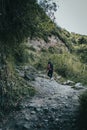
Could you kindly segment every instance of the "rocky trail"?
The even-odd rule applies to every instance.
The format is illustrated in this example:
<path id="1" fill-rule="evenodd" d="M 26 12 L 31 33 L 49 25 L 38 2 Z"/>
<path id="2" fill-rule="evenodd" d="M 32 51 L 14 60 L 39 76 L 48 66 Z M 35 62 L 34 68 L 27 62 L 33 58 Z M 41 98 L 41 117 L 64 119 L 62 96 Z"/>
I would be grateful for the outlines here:
<path id="1" fill-rule="evenodd" d="M 36 76 L 35 81 L 31 81 L 31 85 L 35 87 L 36 91 L 36 95 L 32 98 L 31 99 L 27 98 L 23 101 L 21 102 L 20 107 L 21 107 L 20 111 L 18 111 L 13 115 L 10 118 L 2 129 L 0 129 L 1 130 L 78 130 L 77 119 L 78 115 L 79 103 L 78 98 L 80 94 L 84 91 L 84 88 L 76 90 L 72 86 L 66 85 L 62 85 L 57 82 L 53 79 L 51 80 L 46 77 L 46 75 L 38 75 L 40 76 Z"/>

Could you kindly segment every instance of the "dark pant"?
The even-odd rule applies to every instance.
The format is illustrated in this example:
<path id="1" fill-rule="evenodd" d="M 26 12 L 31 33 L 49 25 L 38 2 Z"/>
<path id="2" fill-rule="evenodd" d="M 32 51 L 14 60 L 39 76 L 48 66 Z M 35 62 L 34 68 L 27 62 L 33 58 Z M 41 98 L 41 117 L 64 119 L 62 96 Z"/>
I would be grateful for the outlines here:
<path id="1" fill-rule="evenodd" d="M 53 72 L 54 71 L 50 70 L 48 71 L 48 75 L 51 79 L 52 78 Z"/>

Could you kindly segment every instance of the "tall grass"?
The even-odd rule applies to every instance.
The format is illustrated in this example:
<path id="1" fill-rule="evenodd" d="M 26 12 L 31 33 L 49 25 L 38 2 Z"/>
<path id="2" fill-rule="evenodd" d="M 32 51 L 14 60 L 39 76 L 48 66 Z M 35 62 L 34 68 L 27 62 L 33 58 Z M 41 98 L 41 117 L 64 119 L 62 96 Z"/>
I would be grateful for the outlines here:
<path id="1" fill-rule="evenodd" d="M 55 66 L 55 70 L 56 72 L 64 77 L 69 78 L 75 81 L 76 82 L 80 82 L 87 83 L 86 81 L 87 75 L 86 69 L 87 67 L 84 63 L 83 65 L 76 56 L 69 54 L 71 53 L 65 53 L 67 54 L 52 55 L 52 57 L 51 58 Z"/>
<path id="2" fill-rule="evenodd" d="M 82 82 L 83 84 L 87 84 L 87 80 L 86 82 L 87 76 L 87 71 L 86 73 L 87 66 L 84 64 L 80 62 L 79 58 L 74 55 L 70 54 L 71 53 L 58 54 L 54 54 L 47 52 L 44 53 L 42 52 L 39 59 L 37 61 L 35 65 L 37 69 L 44 70 L 46 67 L 49 60 L 53 63 L 54 67 L 54 71 L 59 75 L 60 75 L 64 78 L 70 79 L 76 82 Z"/>

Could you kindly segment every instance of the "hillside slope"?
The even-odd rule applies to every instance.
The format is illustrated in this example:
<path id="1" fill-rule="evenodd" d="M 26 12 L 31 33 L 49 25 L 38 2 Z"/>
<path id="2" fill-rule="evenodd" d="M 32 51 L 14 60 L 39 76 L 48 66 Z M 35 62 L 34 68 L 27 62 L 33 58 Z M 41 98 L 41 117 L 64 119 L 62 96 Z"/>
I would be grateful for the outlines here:
<path id="1" fill-rule="evenodd" d="M 87 58 L 86 54 L 87 50 L 86 49 L 84 54 L 80 47 L 79 49 L 78 40 L 76 39 L 75 41 L 75 35 L 73 41 L 73 36 L 67 31 L 61 28 L 54 23 L 53 22 L 46 14 L 41 7 L 37 4 L 36 0 L 29 0 L 31 1 L 23 0 L 21 2 L 18 0 L 13 1 L 5 0 L 3 4 L 1 0 L 0 9 L 1 13 L 0 18 L 1 16 L 0 25 L 1 28 L 0 33 L 0 86 L 0 115 L 2 119 L 0 120 L 3 120 L 4 116 L 8 113 L 18 108 L 18 104 L 23 98 L 27 96 L 31 96 L 35 94 L 35 91 L 33 87 L 22 77 L 18 75 L 18 72 L 20 72 L 20 69 L 23 68 L 23 71 L 19 74 L 26 77 L 26 70 L 26 66 L 30 67 L 31 65 L 33 69 L 29 68 L 29 76 L 27 78 L 33 79 L 32 74 L 35 69 L 37 69 L 37 71 L 41 70 L 42 72 L 46 71 L 46 68 L 48 60 L 52 60 L 55 69 L 54 74 L 55 76 L 59 75 L 62 77 L 60 82 L 64 81 L 65 80 L 70 79 L 76 82 L 82 82 L 83 84 L 87 84 L 87 74 L 86 69 L 87 71 L 87 66 L 86 62 Z M 82 62 L 81 59 L 84 59 L 85 62 Z M 82 40 L 80 38 L 80 44 Z M 25 72 L 25 75 L 23 75 L 23 72 Z M 78 55 L 81 54 L 81 57 Z M 87 44 L 84 45 L 87 46 Z M 80 46 L 81 47 L 82 43 Z"/>

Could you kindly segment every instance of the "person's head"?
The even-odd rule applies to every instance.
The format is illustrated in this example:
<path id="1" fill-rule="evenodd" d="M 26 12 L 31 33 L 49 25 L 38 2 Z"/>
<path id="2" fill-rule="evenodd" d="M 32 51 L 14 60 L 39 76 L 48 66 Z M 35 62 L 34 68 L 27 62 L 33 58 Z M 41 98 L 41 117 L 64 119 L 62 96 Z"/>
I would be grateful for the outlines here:
<path id="1" fill-rule="evenodd" d="M 51 61 L 48 61 L 48 64 L 51 64 Z"/>

